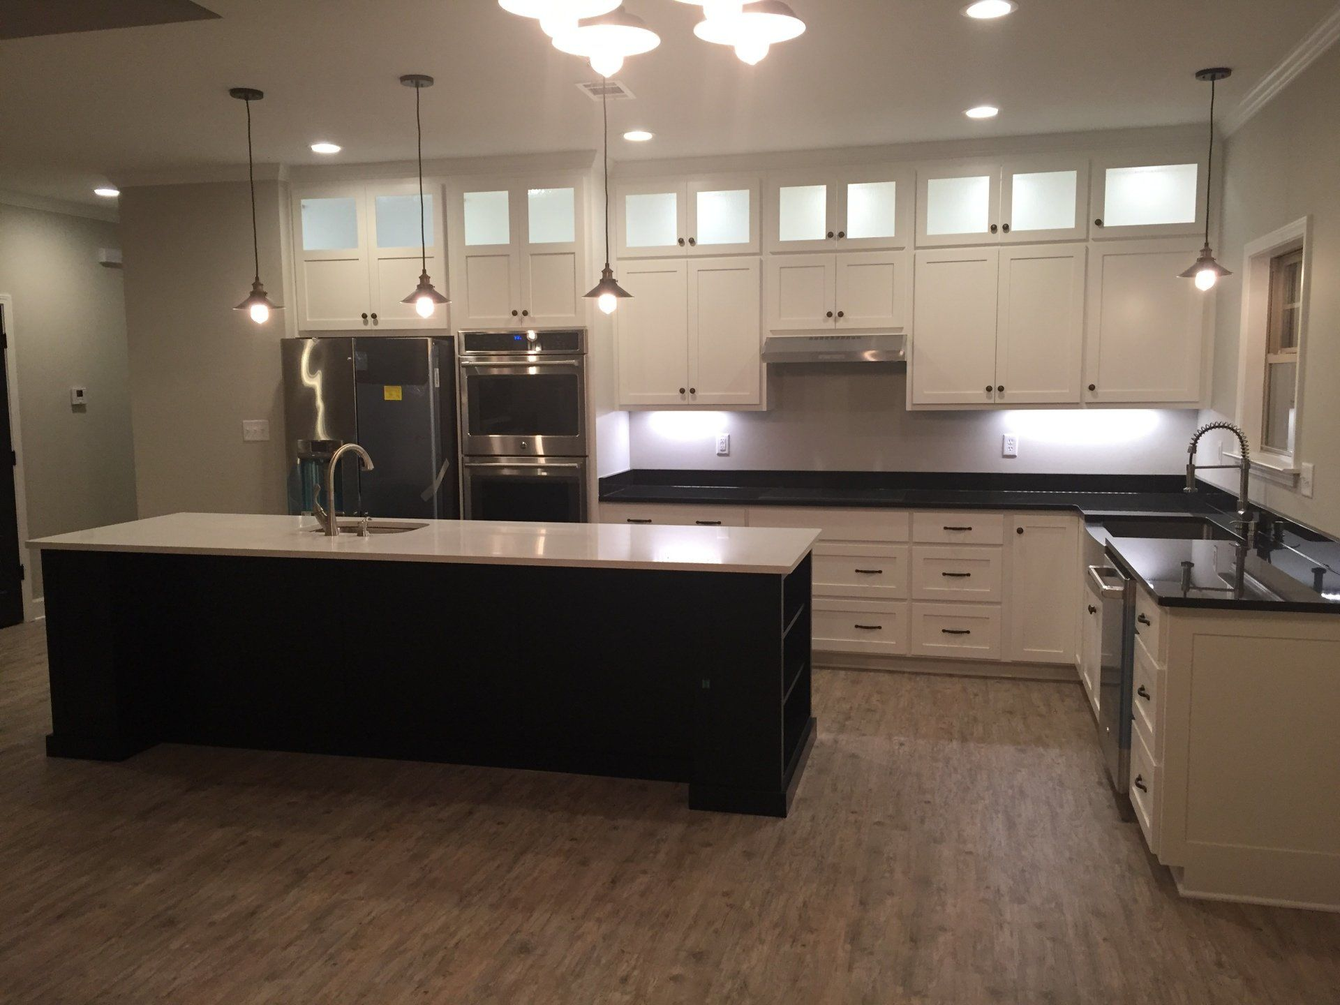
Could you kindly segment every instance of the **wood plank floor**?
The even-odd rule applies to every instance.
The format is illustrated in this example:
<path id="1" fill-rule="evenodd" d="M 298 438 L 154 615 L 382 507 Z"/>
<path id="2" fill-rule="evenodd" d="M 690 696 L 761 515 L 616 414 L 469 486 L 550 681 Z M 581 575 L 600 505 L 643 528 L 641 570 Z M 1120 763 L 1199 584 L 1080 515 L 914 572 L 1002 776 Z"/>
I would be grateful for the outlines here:
<path id="1" fill-rule="evenodd" d="M 1340 1000 L 1340 916 L 1183 900 L 1144 850 L 1136 825 L 1120 823 L 1108 795 L 1089 711 L 1079 685 L 833 671 L 815 676 L 820 735 L 790 819 L 783 821 L 690 812 L 683 786 L 524 772 L 163 746 L 116 766 L 46 759 L 41 739 L 49 727 L 42 628 L 22 626 L 0 632 L 0 1001 L 44 1003 L 540 1003 L 1049 1003 L 1334 1003 Z"/>

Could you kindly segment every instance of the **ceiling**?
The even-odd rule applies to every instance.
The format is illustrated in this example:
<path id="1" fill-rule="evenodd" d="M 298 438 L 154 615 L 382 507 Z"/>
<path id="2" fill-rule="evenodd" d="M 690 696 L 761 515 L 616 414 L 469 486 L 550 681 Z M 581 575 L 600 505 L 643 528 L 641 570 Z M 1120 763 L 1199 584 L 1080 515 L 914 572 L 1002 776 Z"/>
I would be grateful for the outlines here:
<path id="1" fill-rule="evenodd" d="M 221 19 L 0 41 L 0 189 L 93 204 L 92 187 L 150 172 L 207 172 L 246 162 L 242 107 L 226 95 L 229 86 L 261 87 L 267 96 L 254 110 L 257 161 L 292 164 L 404 160 L 414 155 L 412 96 L 396 79 L 407 71 L 433 74 L 438 86 L 424 93 L 425 157 L 450 157 L 593 149 L 599 141 L 599 115 L 573 84 L 594 77 L 583 60 L 556 52 L 534 22 L 508 14 L 489 0 L 211 0 Z M 959 15 L 963 0 L 788 0 L 809 29 L 753 68 L 691 34 L 699 9 L 670 0 L 625 0 L 663 36 L 659 50 L 631 59 L 619 76 L 637 99 L 610 105 L 615 159 L 677 157 L 1199 122 L 1209 95 L 1191 74 L 1205 65 L 1230 65 L 1235 75 L 1219 87 L 1226 112 L 1336 5 L 1336 0 L 1021 0 L 1018 12 L 998 22 L 975 22 Z M 996 120 L 968 121 L 962 110 L 987 101 L 1002 108 Z M 616 138 L 633 125 L 652 129 L 657 139 L 637 146 Z M 307 148 L 319 138 L 343 144 L 343 154 L 321 159 Z"/>

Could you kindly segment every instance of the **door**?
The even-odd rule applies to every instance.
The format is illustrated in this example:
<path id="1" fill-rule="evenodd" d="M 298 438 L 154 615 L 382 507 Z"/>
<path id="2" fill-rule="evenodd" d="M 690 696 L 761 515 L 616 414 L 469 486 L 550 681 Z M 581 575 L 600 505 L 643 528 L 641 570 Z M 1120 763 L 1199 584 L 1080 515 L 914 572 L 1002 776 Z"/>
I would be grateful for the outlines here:
<path id="1" fill-rule="evenodd" d="M 529 357 L 463 357 L 460 364 L 461 386 L 462 452 L 467 455 L 522 456 L 586 456 L 588 446 L 585 431 L 585 381 L 583 356 L 540 355 Z"/>
<path id="2" fill-rule="evenodd" d="M 620 283 L 632 298 L 621 301 L 615 316 L 619 375 L 619 400 L 622 405 L 674 406 L 688 403 L 688 265 L 683 259 L 621 263 Z"/>
<path id="3" fill-rule="evenodd" d="M 1088 236 L 1089 160 L 1084 157 L 1058 156 L 1008 159 L 1002 166 L 1001 185 L 1001 242 L 1006 243 L 1081 240 Z"/>
<path id="4" fill-rule="evenodd" d="M 438 412 L 437 374 L 433 340 L 425 337 L 369 338 L 354 340 L 354 373 L 358 441 L 374 459 L 375 467 L 358 471 L 360 511 L 375 517 L 437 518 L 437 492 L 443 459 Z"/>
<path id="5" fill-rule="evenodd" d="M 911 171 L 875 167 L 847 169 L 836 186 L 838 230 L 836 239 L 839 251 L 881 248 L 886 249 L 906 248 L 911 244 L 914 225 L 913 205 L 915 190 L 915 176 Z"/>
<path id="6" fill-rule="evenodd" d="M 759 202 L 760 186 L 757 176 L 724 176 L 692 180 L 687 186 L 687 242 L 689 255 L 757 254 L 760 246 Z"/>
<path id="7" fill-rule="evenodd" d="M 767 328 L 772 331 L 810 331 L 834 328 L 836 323 L 836 256 L 831 254 L 789 255 L 768 255 L 767 310 Z"/>
<path id="8" fill-rule="evenodd" d="M 1205 195 L 1208 181 L 1204 157 L 1196 154 L 1158 158 L 1143 157 L 1109 157 L 1095 160 L 1090 210 L 1094 226 L 1092 232 L 1094 239 L 1169 237 L 1201 234 L 1204 230 Z"/>
<path id="9" fill-rule="evenodd" d="M 1000 211 L 999 198 L 1000 164 L 993 162 L 974 162 L 968 161 L 925 166 L 918 171 L 917 224 L 917 244 L 922 247 L 952 245 L 998 244 Z"/>
<path id="10" fill-rule="evenodd" d="M 1083 244 L 1004 247 L 1000 251 L 996 356 L 996 401 L 1003 404 L 1079 403 L 1081 399 L 1081 355 L 1083 338 L 1086 248 Z"/>
<path id="11" fill-rule="evenodd" d="M 835 320 L 837 329 L 878 329 L 891 332 L 905 332 L 908 322 L 908 307 L 911 296 L 911 253 L 906 251 L 842 253 L 835 256 L 836 305 Z"/>
<path id="12" fill-rule="evenodd" d="M 758 257 L 697 260 L 688 264 L 688 312 L 689 402 L 700 405 L 733 406 L 761 404 L 761 269 Z"/>
<path id="13" fill-rule="evenodd" d="M 523 323 L 520 316 L 522 302 L 519 257 L 516 250 L 518 228 L 514 221 L 517 211 L 512 202 L 512 190 L 502 186 L 468 186 L 453 195 L 452 230 L 459 238 L 457 295 L 464 301 L 455 316 L 455 327 L 466 329 L 515 326 Z"/>
<path id="14" fill-rule="evenodd" d="M 663 182 L 644 182 L 620 184 L 616 190 L 615 244 L 617 257 L 621 262 L 629 258 L 656 257 L 681 254 L 687 247 L 687 232 L 686 187 L 678 181 Z"/>
<path id="15" fill-rule="evenodd" d="M 1170 241 L 1130 241 L 1117 244 L 1093 243 L 1089 273 L 1084 373 L 1085 401 L 1159 403 L 1194 405 L 1199 403 L 1203 364 L 1205 294 L 1179 275 L 1198 254 L 1199 241 L 1182 239 Z"/>
<path id="16" fill-rule="evenodd" d="M 24 619 L 22 583 L 25 574 L 17 524 L 15 473 L 16 458 L 11 427 L 8 373 L 10 364 L 8 318 L 6 312 L 7 305 L 0 302 L 0 346 L 3 350 L 3 365 L 0 369 L 0 443 L 10 445 L 11 463 L 7 465 L 0 464 L 0 628 L 20 624 Z"/>
<path id="17" fill-rule="evenodd" d="M 769 182 L 765 217 L 768 250 L 775 252 L 834 251 L 837 239 L 838 187 L 834 179 L 826 173 L 788 173 L 772 177 Z"/>
<path id="18" fill-rule="evenodd" d="M 991 248 L 916 252 L 916 263 L 911 370 L 914 405 L 988 404 L 994 401 L 996 335 L 998 250 Z"/>
<path id="19" fill-rule="evenodd" d="M 577 459 L 553 459 L 536 458 L 520 461 L 497 459 L 470 459 L 463 465 L 464 501 L 464 520 L 533 521 L 557 523 L 585 523 L 587 512 L 586 461 Z"/>
<path id="20" fill-rule="evenodd" d="M 450 324 L 450 305 L 440 305 L 429 318 L 420 318 L 413 305 L 400 302 L 418 287 L 420 273 L 426 269 L 437 291 L 449 295 L 449 278 L 447 274 L 440 184 L 425 183 L 421 211 L 418 186 L 416 182 L 369 184 L 367 188 L 367 206 L 373 327 L 400 329 L 447 329 Z M 426 246 L 421 250 L 421 238 Z"/>
<path id="21" fill-rule="evenodd" d="M 581 193 L 575 184 L 565 180 L 546 180 L 515 191 L 512 196 L 519 204 L 524 200 L 526 211 L 519 256 L 522 322 L 526 324 L 549 327 L 573 326 L 581 323 L 586 311 L 578 288 L 579 234 L 578 221 L 581 217 Z"/>
<path id="22" fill-rule="evenodd" d="M 369 291 L 368 238 L 365 196 L 363 185 L 347 185 L 311 190 L 294 196 L 293 208 L 297 250 L 298 328 L 304 331 L 335 330 L 359 330 L 371 327 L 373 308 Z"/>
<path id="23" fill-rule="evenodd" d="M 1008 657 L 1012 661 L 1070 664 L 1074 661 L 1076 633 L 1077 586 L 1074 571 L 1079 558 L 1077 517 L 1059 514 L 1016 514 L 1011 519 L 1008 589 L 1009 620 Z"/>

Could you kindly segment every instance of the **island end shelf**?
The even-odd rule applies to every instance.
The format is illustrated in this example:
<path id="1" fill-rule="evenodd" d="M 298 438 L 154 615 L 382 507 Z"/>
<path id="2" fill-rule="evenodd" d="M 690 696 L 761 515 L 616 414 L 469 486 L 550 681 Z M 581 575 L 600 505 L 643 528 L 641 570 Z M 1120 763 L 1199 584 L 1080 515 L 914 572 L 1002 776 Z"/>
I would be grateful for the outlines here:
<path id="1" fill-rule="evenodd" d="M 815 738 L 811 701 L 811 561 L 807 546 L 795 567 L 770 572 L 547 564 L 477 564 L 467 561 L 381 560 L 372 555 L 277 556 L 81 548 L 37 542 L 43 551 L 53 730 L 46 742 L 49 756 L 120 761 L 160 742 L 431 761 L 687 782 L 692 808 L 786 817 Z"/>

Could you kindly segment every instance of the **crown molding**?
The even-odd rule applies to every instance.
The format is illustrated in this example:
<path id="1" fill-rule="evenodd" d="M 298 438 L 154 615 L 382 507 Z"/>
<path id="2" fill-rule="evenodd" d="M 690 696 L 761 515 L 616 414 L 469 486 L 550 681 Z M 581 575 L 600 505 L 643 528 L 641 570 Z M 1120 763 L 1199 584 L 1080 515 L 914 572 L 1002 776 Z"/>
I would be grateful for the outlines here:
<path id="1" fill-rule="evenodd" d="M 117 210 L 112 206 L 91 205 L 12 191 L 0 190 L 0 204 L 114 223 L 119 219 Z"/>
<path id="2" fill-rule="evenodd" d="M 1228 136 L 1233 134 L 1285 89 L 1340 38 L 1340 4 L 1323 18 L 1302 40 L 1289 51 L 1275 67 L 1258 81 L 1234 110 L 1221 121 L 1222 134 Z"/>

